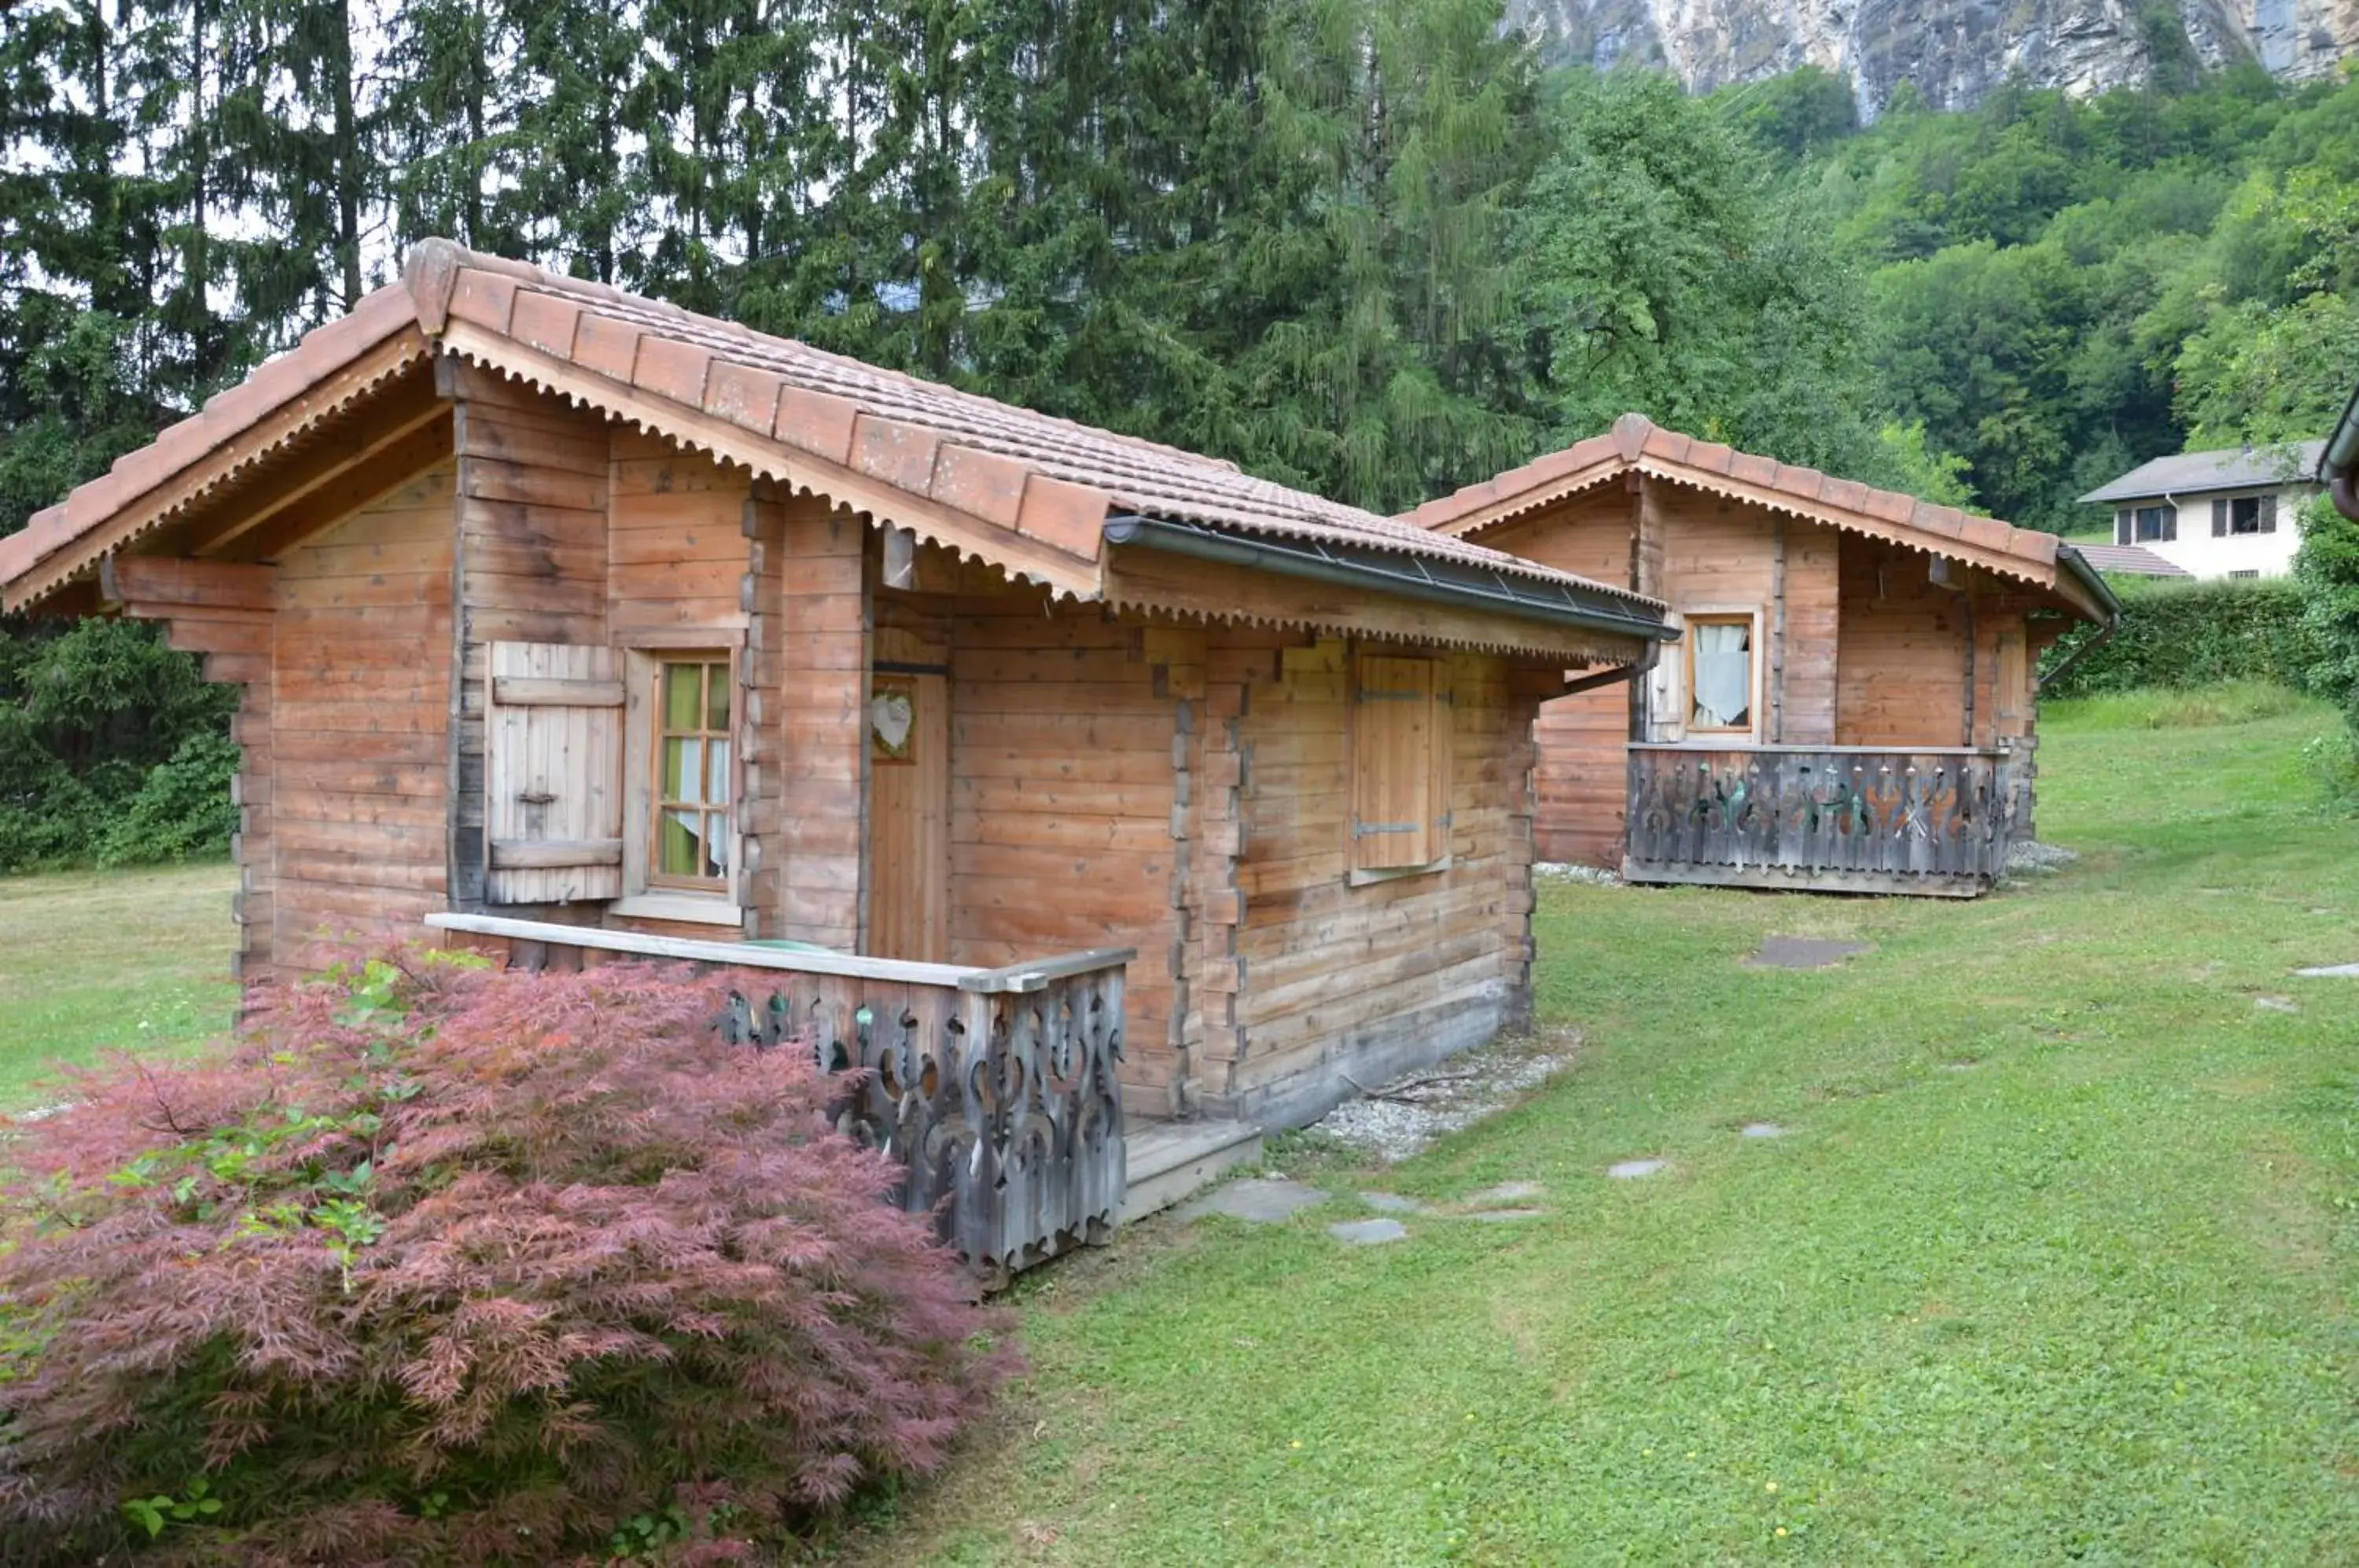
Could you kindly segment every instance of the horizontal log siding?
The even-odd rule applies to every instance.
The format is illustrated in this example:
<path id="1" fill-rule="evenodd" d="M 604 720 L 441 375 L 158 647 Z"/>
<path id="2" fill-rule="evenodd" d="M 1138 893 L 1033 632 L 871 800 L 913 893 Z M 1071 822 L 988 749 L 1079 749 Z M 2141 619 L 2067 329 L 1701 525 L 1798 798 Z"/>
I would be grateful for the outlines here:
<path id="1" fill-rule="evenodd" d="M 960 598 L 950 621 L 951 962 L 991 967 L 1067 949 L 1132 945 L 1139 953 L 1127 971 L 1125 1078 L 1126 1102 L 1152 1109 L 1174 1103 L 1183 1062 L 1170 1041 L 1175 975 L 1172 908 L 1175 703 L 1133 651 L 1131 629 L 1090 609 L 1046 614 L 1037 593 Z"/>
<path id="2" fill-rule="evenodd" d="M 1615 685 L 1549 702 L 1540 707 L 1538 723 L 1536 853 L 1541 861 L 1618 867 L 1623 852 L 1626 807 L 1626 746 L 1630 720 L 1630 688 Z M 1580 496 L 1484 536 L 1481 541 L 1536 561 L 1597 580 L 1626 586 L 1632 581 L 1634 506 L 1632 497 L 1618 485 Z"/>
<path id="3" fill-rule="evenodd" d="M 458 560 L 456 573 L 457 735 L 452 771 L 453 806 L 449 839 L 451 907 L 467 911 L 483 909 L 484 890 L 484 782 L 487 643 L 515 641 L 597 645 L 606 642 L 606 514 L 609 482 L 609 439 L 606 420 L 540 391 L 461 365 L 451 370 L 456 403 Z"/>
<path id="4" fill-rule="evenodd" d="M 1790 518 L 1784 522 L 1784 634 L 1780 671 L 1783 691 L 1780 734 L 1763 738 L 1790 745 L 1817 746 L 1833 742 L 1837 726 L 1841 534 L 1824 526 Z"/>
<path id="5" fill-rule="evenodd" d="M 1353 1092 L 1347 1077 L 1367 1084 L 1488 1038 L 1528 1010 L 1526 948 L 1531 824 L 1527 741 L 1535 703 L 1508 694 L 1506 660 L 1481 654 L 1439 654 L 1451 698 L 1451 864 L 1444 869 L 1354 887 L 1349 885 L 1349 647 L 1334 638 L 1267 655 L 1249 641 L 1234 660 L 1216 630 L 1208 657 L 1212 721 L 1221 721 L 1223 680 L 1241 662 L 1256 672 L 1241 688 L 1235 730 L 1245 764 L 1240 797 L 1243 833 L 1235 881 L 1244 899 L 1232 974 L 1209 960 L 1197 986 L 1237 989 L 1240 1035 L 1229 1055 L 1209 1033 L 1200 1070 L 1208 1107 L 1284 1125 L 1306 1121 Z"/>
<path id="6" fill-rule="evenodd" d="M 1836 745 L 1900 747 L 1964 745 L 1965 615 L 1961 593 L 1930 582 L 1927 555 L 1855 535 L 1841 540 L 1841 593 Z"/>
<path id="7" fill-rule="evenodd" d="M 444 905 L 446 870 L 454 465 L 447 462 L 317 538 L 285 553 L 276 577 L 271 702 L 240 712 L 246 749 L 241 913 L 248 920 L 246 964 L 255 971 L 310 972 L 372 945 L 425 937 L 422 916 Z"/>

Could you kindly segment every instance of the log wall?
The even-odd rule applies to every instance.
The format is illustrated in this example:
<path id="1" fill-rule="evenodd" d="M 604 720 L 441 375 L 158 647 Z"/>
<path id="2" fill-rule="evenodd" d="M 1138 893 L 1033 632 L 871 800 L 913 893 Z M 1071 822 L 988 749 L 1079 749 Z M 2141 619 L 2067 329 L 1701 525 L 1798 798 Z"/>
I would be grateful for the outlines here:
<path id="1" fill-rule="evenodd" d="M 241 844 L 247 964 L 258 971 L 312 971 L 362 946 L 423 936 L 422 916 L 443 906 L 446 888 L 452 637 L 452 537 L 455 467 L 447 462 L 282 558 L 276 575 L 268 702 L 249 700 L 239 714 L 248 822 Z"/>
<path id="2" fill-rule="evenodd" d="M 1930 582 L 1927 555 L 1860 536 L 1847 536 L 1841 543 L 1842 585 L 1836 745 L 1886 746 L 1973 744 L 1966 726 L 1967 602 L 1958 590 Z"/>
<path id="3" fill-rule="evenodd" d="M 1127 978 L 1128 1046 L 1123 1072 L 1128 1103 L 1149 1112 L 1177 1104 L 1185 1062 L 1170 1040 L 1176 985 L 1173 909 L 1176 702 L 1134 650 L 1132 628 L 1091 608 L 1070 607 L 1048 615 L 1037 593 L 961 597 L 950 620 L 951 961 L 991 967 L 1059 951 L 1110 945 L 1137 947 Z"/>
<path id="4" fill-rule="evenodd" d="M 458 740 L 450 756 L 448 859 L 451 908 L 473 911 L 484 905 L 485 860 L 484 821 L 487 643 L 506 640 L 596 645 L 607 642 L 606 539 L 610 444 L 606 420 L 522 385 L 445 360 L 445 387 L 455 402 L 457 559 L 454 571 L 451 666 L 456 670 L 451 709 Z"/>
<path id="5" fill-rule="evenodd" d="M 1283 1126 L 1306 1121 L 1353 1092 L 1347 1076 L 1369 1084 L 1483 1040 L 1528 1014 L 1527 927 L 1531 848 L 1527 735 L 1537 703 L 1509 693 L 1506 661 L 1485 654 L 1439 653 L 1449 683 L 1451 746 L 1450 862 L 1441 869 L 1354 887 L 1349 884 L 1349 645 L 1338 638 L 1273 649 L 1250 633 L 1233 639 L 1216 628 L 1209 637 L 1207 709 L 1213 724 L 1233 722 L 1242 771 L 1234 886 L 1243 901 L 1230 972 L 1209 955 L 1196 984 L 1211 994 L 1231 985 L 1238 995 L 1236 1039 L 1218 1041 L 1208 1029 L 1198 1070 L 1206 1108 Z M 1219 888 L 1209 885 L 1198 894 L 1199 910 Z"/>

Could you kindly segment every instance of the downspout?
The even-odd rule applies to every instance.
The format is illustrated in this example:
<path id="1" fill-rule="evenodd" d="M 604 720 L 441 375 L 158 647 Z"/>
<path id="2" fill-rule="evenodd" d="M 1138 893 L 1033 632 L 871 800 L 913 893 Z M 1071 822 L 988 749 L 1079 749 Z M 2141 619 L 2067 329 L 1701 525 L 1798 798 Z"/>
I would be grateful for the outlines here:
<path id="1" fill-rule="evenodd" d="M 2332 503 L 2344 517 L 2359 522 L 2359 481 L 2354 481 L 2354 471 L 2359 471 L 2359 387 L 2355 387 L 2330 437 L 2320 462 L 2321 476 L 2326 479 Z"/>

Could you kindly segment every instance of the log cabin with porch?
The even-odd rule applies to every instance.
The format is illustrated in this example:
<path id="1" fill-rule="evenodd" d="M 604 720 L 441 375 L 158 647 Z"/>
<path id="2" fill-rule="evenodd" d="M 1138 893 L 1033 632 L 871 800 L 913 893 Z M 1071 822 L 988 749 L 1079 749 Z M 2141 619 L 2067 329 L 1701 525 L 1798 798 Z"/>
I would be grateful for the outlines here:
<path id="1" fill-rule="evenodd" d="M 627 957 L 686 959 L 767 977 L 731 1026 L 747 1039 L 812 1038 L 822 1057 L 871 1069 L 861 1123 L 911 1162 L 910 1203 L 954 1192 L 954 1236 L 979 1264 L 1016 1268 L 1112 1222 L 1124 1203 L 1125 1116 L 1299 1124 L 1368 1083 L 1476 1043 L 1526 1018 L 1530 1003 L 1533 716 L 1581 672 L 1636 666 L 1666 634 L 1662 605 L 1641 594 L 1251 478 L 1227 463 L 1058 420 L 437 240 L 417 247 L 402 278 L 0 543 L 0 599 L 11 609 L 147 617 L 240 689 L 238 966 L 257 985 L 396 941 L 474 945 L 513 964 L 569 967 Z"/>
<path id="2" fill-rule="evenodd" d="M 2096 571 L 2057 538 L 1698 441 L 1631 414 L 1604 434 L 1417 508 L 1403 520 L 1664 600 L 1680 636 L 1639 678 L 1600 684 L 1544 704 L 1538 727 L 1538 852 L 1542 861 L 1602 866 L 1637 882 L 1962 896 L 1984 892 L 2003 872 L 2011 842 L 2034 834 L 2038 661 L 2076 621 L 2114 624 L 2120 607 Z"/>

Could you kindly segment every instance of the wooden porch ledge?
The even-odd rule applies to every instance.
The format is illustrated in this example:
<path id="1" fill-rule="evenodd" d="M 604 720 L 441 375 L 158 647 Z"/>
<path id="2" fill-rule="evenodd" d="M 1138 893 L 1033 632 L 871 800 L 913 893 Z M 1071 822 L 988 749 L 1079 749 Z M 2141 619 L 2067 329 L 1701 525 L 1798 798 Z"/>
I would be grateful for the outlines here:
<path id="1" fill-rule="evenodd" d="M 1707 739 L 1679 742 L 1627 742 L 1627 750 L 1665 753 L 1812 754 L 1841 756 L 1880 756 L 2010 757 L 2017 754 L 2008 747 L 1943 746 L 1847 746 L 1783 743 L 1718 742 Z"/>
<path id="2" fill-rule="evenodd" d="M 680 938 L 621 930 L 484 915 L 442 912 L 427 914 L 424 924 L 433 930 L 517 941 L 557 944 L 639 956 L 940 987 L 978 994 L 1023 994 L 1044 990 L 1055 980 L 1127 964 L 1137 954 L 1133 947 L 1089 950 L 995 968 L 917 962 L 768 947 L 751 943 Z"/>

